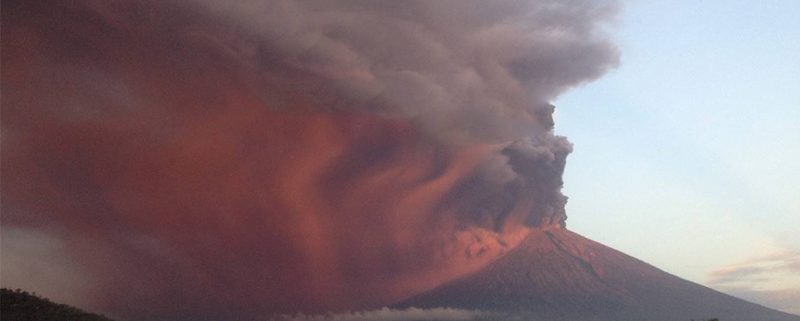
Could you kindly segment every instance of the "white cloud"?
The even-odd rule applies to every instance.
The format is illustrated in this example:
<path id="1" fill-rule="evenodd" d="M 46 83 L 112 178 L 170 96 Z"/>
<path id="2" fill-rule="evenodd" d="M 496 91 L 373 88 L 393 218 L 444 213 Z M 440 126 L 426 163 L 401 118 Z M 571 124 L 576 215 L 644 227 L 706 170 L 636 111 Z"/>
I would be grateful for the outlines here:
<path id="1" fill-rule="evenodd" d="M 289 316 L 280 316 L 275 321 L 413 321 L 432 320 L 451 321 L 474 320 L 484 319 L 491 316 L 492 313 L 473 310 L 468 310 L 445 308 L 422 309 L 418 308 L 398 309 L 391 309 L 386 307 L 378 310 L 351 312 L 332 314 L 308 315 L 301 314 Z"/>

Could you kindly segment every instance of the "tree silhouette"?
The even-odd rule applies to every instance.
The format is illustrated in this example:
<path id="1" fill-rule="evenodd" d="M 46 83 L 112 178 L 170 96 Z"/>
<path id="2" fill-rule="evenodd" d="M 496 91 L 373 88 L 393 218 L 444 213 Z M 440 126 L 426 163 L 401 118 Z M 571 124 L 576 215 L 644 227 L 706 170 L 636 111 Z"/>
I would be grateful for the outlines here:
<path id="1" fill-rule="evenodd" d="M 45 298 L 39 297 L 35 293 L 31 293 L 18 289 L 14 290 L 3 288 L 0 291 L 0 321 L 113 321 L 101 315 L 89 313 L 68 305 L 55 303 Z"/>

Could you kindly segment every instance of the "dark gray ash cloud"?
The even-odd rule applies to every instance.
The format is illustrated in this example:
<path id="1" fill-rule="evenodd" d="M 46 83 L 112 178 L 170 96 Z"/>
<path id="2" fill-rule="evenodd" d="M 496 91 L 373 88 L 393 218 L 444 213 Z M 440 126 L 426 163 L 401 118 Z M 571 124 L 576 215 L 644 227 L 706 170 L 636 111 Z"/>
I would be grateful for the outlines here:
<path id="1" fill-rule="evenodd" d="M 199 33 L 212 39 L 256 72 L 271 74 L 278 68 L 303 74 L 322 82 L 310 90 L 329 91 L 344 102 L 331 107 L 366 110 L 390 117 L 400 117 L 412 120 L 433 134 L 452 140 L 504 142 L 542 133 L 551 127 L 549 102 L 566 89 L 597 78 L 618 63 L 618 52 L 604 30 L 618 9 L 615 1 L 403 1 L 231 1 L 193 0 L 187 3 L 225 28 L 212 29 L 194 25 L 184 33 Z"/>
<path id="2" fill-rule="evenodd" d="M 198 0 L 189 3 L 237 33 L 217 36 L 215 29 L 199 31 L 216 40 L 256 73 L 273 74 L 276 69 L 314 78 L 304 90 L 319 91 L 313 95 L 325 99 L 320 105 L 332 108 L 354 109 L 410 120 L 437 140 L 458 144 L 477 142 L 507 144 L 485 168 L 490 171 L 464 185 L 466 200 L 482 200 L 478 203 L 461 201 L 458 207 L 485 225 L 500 230 L 509 216 L 526 216 L 516 219 L 534 226 L 545 224 L 564 224 L 566 198 L 560 191 L 565 158 L 572 148 L 565 138 L 553 136 L 552 106 L 548 103 L 566 89 L 597 78 L 618 63 L 618 52 L 605 31 L 619 6 L 615 1 L 377 1 L 325 1 L 225 2 Z M 521 204 L 523 199 L 533 199 L 532 205 Z M 491 184 L 498 179 L 506 179 L 501 185 Z"/>
<path id="3" fill-rule="evenodd" d="M 561 177 L 572 144 L 553 134 L 552 100 L 566 90 L 599 77 L 618 63 L 618 52 L 606 31 L 619 7 L 616 1 L 260 1 L 164 0 L 3 1 L 2 99 L 3 111 L 2 196 L 3 228 L 20 229 L 17 245 L 31 235 L 48 234 L 93 282 L 84 289 L 93 307 L 132 319 L 246 319 L 270 313 L 375 308 L 466 273 L 465 262 L 487 262 L 510 246 L 503 234 L 514 227 L 565 224 Z M 2 261 L 21 272 L 31 261 L 24 256 Z"/>

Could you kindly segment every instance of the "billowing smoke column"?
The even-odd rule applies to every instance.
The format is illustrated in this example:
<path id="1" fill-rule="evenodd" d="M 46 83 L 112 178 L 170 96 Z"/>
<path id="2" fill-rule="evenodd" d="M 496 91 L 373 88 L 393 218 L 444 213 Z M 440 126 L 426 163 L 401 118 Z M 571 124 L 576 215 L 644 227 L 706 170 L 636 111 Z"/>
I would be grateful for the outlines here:
<path id="1" fill-rule="evenodd" d="M 81 0 L 73 1 L 2 1 L 2 139 L 3 283 L 25 284 L 38 278 L 23 267 L 60 265 L 64 280 L 87 278 L 79 290 L 84 305 L 125 319 L 242 319 L 274 313 L 312 312 L 379 307 L 480 268 L 516 244 L 528 227 L 563 226 L 565 218 L 561 176 L 571 145 L 562 137 L 554 136 L 551 100 L 564 90 L 600 76 L 617 62 L 616 50 L 603 35 L 603 27 L 617 8 L 607 1 L 107 1 Z M 69 263 L 16 250 L 34 234 L 57 240 Z"/>

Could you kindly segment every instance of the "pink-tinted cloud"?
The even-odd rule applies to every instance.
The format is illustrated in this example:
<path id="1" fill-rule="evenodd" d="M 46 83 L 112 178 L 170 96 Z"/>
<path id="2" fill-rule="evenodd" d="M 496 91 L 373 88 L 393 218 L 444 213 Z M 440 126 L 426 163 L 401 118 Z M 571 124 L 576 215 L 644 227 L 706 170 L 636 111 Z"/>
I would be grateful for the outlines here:
<path id="1" fill-rule="evenodd" d="M 785 273 L 800 274 L 800 252 L 796 251 L 783 251 L 783 252 L 771 255 L 760 257 L 712 271 L 709 275 L 709 284 L 723 286 L 735 284 L 756 284 L 768 280 L 775 275 L 780 275 Z"/>
<path id="2" fill-rule="evenodd" d="M 759 257 L 713 271 L 709 275 L 709 285 L 730 294 L 790 313 L 800 313 L 797 303 L 800 302 L 800 263 L 800 252 L 789 250 L 775 254 Z"/>
<path id="3" fill-rule="evenodd" d="M 64 250 L 63 258 L 33 263 L 21 256 L 2 259 L 12 270 L 31 265 L 58 264 L 64 257 L 76 266 L 63 269 L 65 279 L 89 274 L 91 280 L 81 290 L 85 304 L 124 319 L 169 320 L 248 319 L 276 313 L 379 307 L 477 269 L 513 246 L 524 226 L 563 224 L 565 198 L 561 193 L 561 175 L 571 144 L 552 133 L 552 107 L 545 102 L 570 87 L 595 78 L 616 63 L 616 50 L 598 29 L 616 10 L 612 2 L 521 1 L 496 4 L 481 2 L 391 2 L 263 1 L 78 1 L 4 1 L 2 13 L 2 195 L 3 227 L 45 235 Z M 29 280 L 15 280 L 15 284 L 43 284 L 32 274 Z"/>

